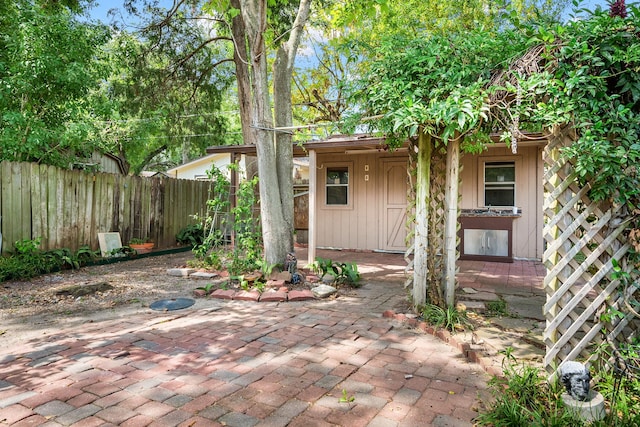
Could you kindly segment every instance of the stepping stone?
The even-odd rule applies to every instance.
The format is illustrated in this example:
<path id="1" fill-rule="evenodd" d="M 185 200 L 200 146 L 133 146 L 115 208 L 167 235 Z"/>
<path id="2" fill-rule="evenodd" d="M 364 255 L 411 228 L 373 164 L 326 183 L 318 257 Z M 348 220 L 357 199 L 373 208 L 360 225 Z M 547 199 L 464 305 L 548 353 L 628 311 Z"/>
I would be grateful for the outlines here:
<path id="1" fill-rule="evenodd" d="M 293 290 L 289 292 L 288 296 L 288 300 L 291 301 L 300 301 L 311 300 L 315 299 L 314 293 L 309 290 Z"/>
<path id="2" fill-rule="evenodd" d="M 331 286 L 324 284 L 315 287 L 311 290 L 316 297 L 321 298 L 326 298 L 336 293 L 337 289 Z"/>
<path id="3" fill-rule="evenodd" d="M 189 275 L 190 278 L 199 279 L 212 279 L 220 276 L 216 273 L 204 272 L 195 272 Z"/>
<path id="4" fill-rule="evenodd" d="M 262 293 L 262 294 L 260 298 L 260 302 L 283 302 L 287 300 L 287 293 L 282 292 L 278 291 L 269 291 Z"/>
<path id="5" fill-rule="evenodd" d="M 482 291 L 483 292 L 478 292 L 474 294 L 470 294 L 464 296 L 470 300 L 481 301 L 497 301 L 501 298 L 496 293 L 492 292 Z"/>
<path id="6" fill-rule="evenodd" d="M 469 287 L 465 287 L 461 289 L 463 290 L 462 291 L 467 294 L 475 294 L 479 292 L 473 288 Z"/>
<path id="7" fill-rule="evenodd" d="M 238 291 L 233 297 L 234 300 L 250 301 L 254 301 L 255 302 L 259 301 L 261 294 L 257 291 L 246 291 L 242 290 L 244 291 Z"/>
<path id="8" fill-rule="evenodd" d="M 191 268 L 173 268 L 167 270 L 167 274 L 170 276 L 183 277 L 187 277 L 192 274 L 196 272 L 198 270 Z"/>
<path id="9" fill-rule="evenodd" d="M 213 298 L 222 299 L 226 299 L 230 300 L 234 299 L 235 293 L 236 292 L 232 290 L 228 290 L 218 289 L 212 293 L 211 296 Z"/>
<path id="10" fill-rule="evenodd" d="M 486 312 L 486 307 L 484 302 L 480 301 L 459 301 L 456 308 L 459 310 L 466 310 L 476 312 Z"/>

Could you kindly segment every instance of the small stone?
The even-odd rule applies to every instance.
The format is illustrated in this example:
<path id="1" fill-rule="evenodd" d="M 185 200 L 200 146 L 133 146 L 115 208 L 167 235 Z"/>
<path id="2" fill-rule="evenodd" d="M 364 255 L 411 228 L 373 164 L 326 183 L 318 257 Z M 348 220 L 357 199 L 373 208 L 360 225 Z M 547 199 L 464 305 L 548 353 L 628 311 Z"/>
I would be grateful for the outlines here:
<path id="1" fill-rule="evenodd" d="M 292 276 L 290 272 L 286 271 L 282 271 L 282 272 L 273 273 L 270 277 L 270 279 L 278 281 L 280 280 L 284 282 L 291 282 L 291 280 Z"/>
<path id="2" fill-rule="evenodd" d="M 316 275 L 310 274 L 306 276 L 306 281 L 310 283 L 316 283 L 320 281 L 319 277 Z"/>
<path id="3" fill-rule="evenodd" d="M 219 276 L 217 273 L 213 273 L 207 272 L 198 271 L 189 275 L 190 278 L 199 279 L 211 279 L 215 278 Z"/>
<path id="4" fill-rule="evenodd" d="M 473 288 L 467 287 L 461 289 L 465 292 L 467 294 L 476 294 L 478 291 Z"/>
<path id="5" fill-rule="evenodd" d="M 284 286 L 285 284 L 286 283 L 282 280 L 268 280 L 266 284 L 266 287 L 273 288 L 280 288 Z"/>
<path id="6" fill-rule="evenodd" d="M 413 378 L 413 375 L 409 374 L 408 374 L 404 375 L 405 380 L 406 379 L 410 379 Z"/>
<path id="7" fill-rule="evenodd" d="M 327 274 L 326 275 L 322 277 L 322 282 L 325 284 L 332 284 L 335 282 L 335 278 L 333 275 Z"/>
<path id="8" fill-rule="evenodd" d="M 197 297 L 203 297 L 207 295 L 207 292 L 203 289 L 195 289 L 193 292 L 194 296 Z"/>
<path id="9" fill-rule="evenodd" d="M 259 272 L 252 272 L 254 273 L 249 273 L 244 275 L 243 278 L 248 282 L 254 282 L 262 277 L 262 274 Z"/>
<path id="10" fill-rule="evenodd" d="M 288 287 L 284 286 L 283 286 L 278 289 L 279 292 L 288 293 L 289 291 Z"/>
<path id="11" fill-rule="evenodd" d="M 324 284 L 315 287 L 311 290 L 316 297 L 321 298 L 326 298 L 336 293 L 337 289 L 331 286 Z"/>
<path id="12" fill-rule="evenodd" d="M 385 318 L 394 318 L 395 316 L 395 312 L 392 310 L 387 310 L 383 312 L 382 316 Z"/>
<path id="13" fill-rule="evenodd" d="M 191 268 L 173 268 L 167 270 L 167 274 L 170 276 L 181 277 L 187 277 L 192 274 L 196 272 L 198 270 Z"/>
<path id="14" fill-rule="evenodd" d="M 486 307 L 483 301 L 461 301 L 456 305 L 456 309 L 460 311 L 465 311 L 470 310 L 476 312 L 484 312 L 486 311 Z"/>

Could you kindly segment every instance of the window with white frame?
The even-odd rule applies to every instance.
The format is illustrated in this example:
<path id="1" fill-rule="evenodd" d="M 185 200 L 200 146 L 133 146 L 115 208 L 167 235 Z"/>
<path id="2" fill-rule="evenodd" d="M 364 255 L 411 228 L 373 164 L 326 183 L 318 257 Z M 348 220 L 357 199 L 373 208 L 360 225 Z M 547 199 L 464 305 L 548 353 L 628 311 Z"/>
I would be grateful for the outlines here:
<path id="1" fill-rule="evenodd" d="M 484 162 L 484 206 L 498 207 L 515 206 L 515 162 Z"/>
<path id="2" fill-rule="evenodd" d="M 349 203 L 349 170 L 348 166 L 335 166 L 326 168 L 326 180 L 325 184 L 326 196 L 325 203 L 329 206 L 347 206 Z"/>

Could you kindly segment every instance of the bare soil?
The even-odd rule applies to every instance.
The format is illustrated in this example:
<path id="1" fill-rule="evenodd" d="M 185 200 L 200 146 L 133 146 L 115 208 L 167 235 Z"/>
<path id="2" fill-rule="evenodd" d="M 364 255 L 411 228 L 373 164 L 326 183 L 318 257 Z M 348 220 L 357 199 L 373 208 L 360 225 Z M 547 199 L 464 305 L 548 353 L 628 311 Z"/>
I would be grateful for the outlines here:
<path id="1" fill-rule="evenodd" d="M 126 315 L 137 311 L 146 310 L 151 303 L 160 299 L 174 298 L 178 296 L 191 297 L 195 288 L 203 285 L 205 281 L 167 275 L 167 269 L 185 265 L 194 255 L 189 251 L 174 254 L 142 258 L 66 271 L 45 275 L 26 281 L 11 281 L 0 283 L 0 346 L 10 346 L 19 344 L 33 337 L 57 332 L 66 326 Z M 74 286 L 85 288 L 93 285 L 98 291 L 84 295 L 75 296 L 65 291 Z"/>

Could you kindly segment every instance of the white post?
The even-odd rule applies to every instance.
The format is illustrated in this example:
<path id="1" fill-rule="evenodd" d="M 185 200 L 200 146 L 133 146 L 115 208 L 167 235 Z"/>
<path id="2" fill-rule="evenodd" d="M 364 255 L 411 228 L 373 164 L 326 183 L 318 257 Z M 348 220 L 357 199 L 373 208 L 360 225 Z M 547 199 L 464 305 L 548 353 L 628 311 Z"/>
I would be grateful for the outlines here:
<path id="1" fill-rule="evenodd" d="M 428 267 L 427 261 L 428 255 L 428 231 L 429 211 L 428 207 L 430 188 L 430 162 L 432 146 L 430 136 L 425 134 L 421 131 L 419 135 L 418 144 L 417 175 L 416 184 L 415 231 L 413 292 L 412 293 L 414 306 L 420 306 L 426 304 L 426 298 Z"/>
<path id="2" fill-rule="evenodd" d="M 317 206 L 317 199 L 316 201 L 317 193 L 317 154 L 315 150 L 311 149 L 309 152 L 309 196 L 308 229 L 308 264 L 315 262 L 316 252 L 316 246 L 317 236 L 316 232 L 317 228 L 316 212 Z"/>
<path id="3" fill-rule="evenodd" d="M 447 164 L 445 198 L 445 210 L 446 214 L 445 218 L 444 253 L 444 265 L 443 284 L 445 300 L 448 307 L 454 306 L 455 302 L 455 284 L 457 244 L 458 204 L 460 147 L 458 139 L 449 142 L 447 149 Z"/>

